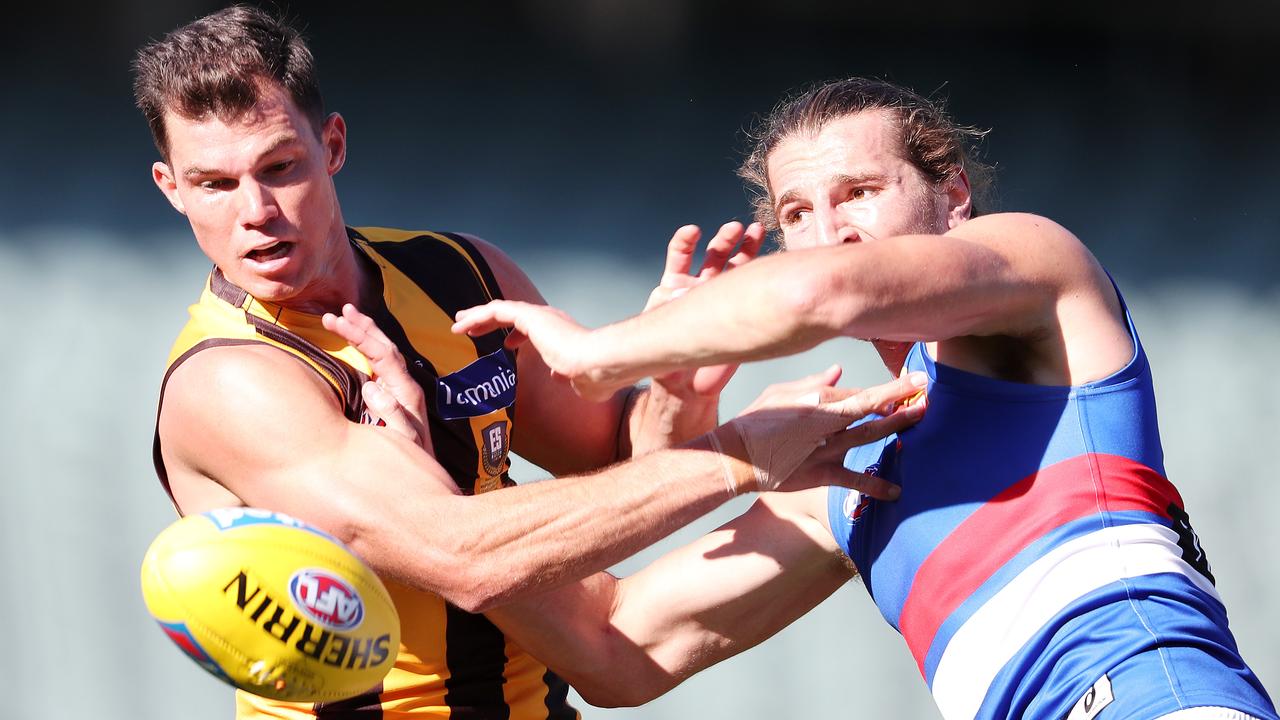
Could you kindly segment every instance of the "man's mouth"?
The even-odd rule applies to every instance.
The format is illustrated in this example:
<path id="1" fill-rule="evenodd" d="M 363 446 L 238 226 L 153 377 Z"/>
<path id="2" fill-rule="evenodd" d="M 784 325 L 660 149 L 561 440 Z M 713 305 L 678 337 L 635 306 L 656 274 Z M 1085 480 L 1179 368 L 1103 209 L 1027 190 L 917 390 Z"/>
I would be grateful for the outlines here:
<path id="1" fill-rule="evenodd" d="M 284 257 L 289 253 L 292 247 L 292 243 L 282 242 L 278 242 L 270 245 L 252 250 L 244 256 L 248 259 L 257 262 L 266 262 Z"/>

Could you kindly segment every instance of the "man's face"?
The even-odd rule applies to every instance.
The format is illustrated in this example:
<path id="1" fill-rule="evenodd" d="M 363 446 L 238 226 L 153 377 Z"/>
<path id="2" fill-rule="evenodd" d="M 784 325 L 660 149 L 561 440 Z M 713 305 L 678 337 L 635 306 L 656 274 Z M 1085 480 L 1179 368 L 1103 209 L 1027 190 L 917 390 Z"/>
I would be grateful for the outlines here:
<path id="1" fill-rule="evenodd" d="M 166 115 L 170 163 L 155 162 L 152 177 L 174 207 L 187 216 L 200 247 L 231 281 L 261 300 L 287 303 L 300 309 L 326 299 L 337 268 L 348 249 L 331 176 L 340 169 L 345 158 L 345 126 L 340 116 L 332 114 L 324 124 L 319 139 L 308 120 L 279 85 L 268 84 L 254 110 L 230 123 L 214 117 L 192 120 L 171 112 Z"/>
<path id="2" fill-rule="evenodd" d="M 898 130 L 892 125 L 889 111 L 875 110 L 847 116 L 828 123 L 815 137 L 802 132 L 787 137 L 770 153 L 767 164 L 769 185 L 784 245 L 788 249 L 795 249 L 876 240 L 911 233 L 943 233 L 968 216 L 968 189 L 962 178 L 952 187 L 938 190 L 903 156 Z M 963 194 L 962 214 L 955 206 Z"/>

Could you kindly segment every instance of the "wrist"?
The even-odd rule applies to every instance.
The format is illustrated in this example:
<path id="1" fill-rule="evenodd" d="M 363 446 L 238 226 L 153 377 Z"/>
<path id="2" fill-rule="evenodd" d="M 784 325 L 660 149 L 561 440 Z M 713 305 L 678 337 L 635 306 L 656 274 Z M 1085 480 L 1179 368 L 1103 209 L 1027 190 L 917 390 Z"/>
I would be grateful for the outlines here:
<path id="1" fill-rule="evenodd" d="M 749 459 L 747 448 L 733 422 L 731 421 L 704 435 L 711 450 L 718 455 L 726 489 L 733 497 L 760 489 L 756 469 Z"/>
<path id="2" fill-rule="evenodd" d="M 638 406 L 637 426 L 645 429 L 652 441 L 668 446 L 687 441 L 711 431 L 718 425 L 719 395 L 711 396 L 673 392 L 661 379 L 656 377 L 645 393 L 642 406 Z"/>

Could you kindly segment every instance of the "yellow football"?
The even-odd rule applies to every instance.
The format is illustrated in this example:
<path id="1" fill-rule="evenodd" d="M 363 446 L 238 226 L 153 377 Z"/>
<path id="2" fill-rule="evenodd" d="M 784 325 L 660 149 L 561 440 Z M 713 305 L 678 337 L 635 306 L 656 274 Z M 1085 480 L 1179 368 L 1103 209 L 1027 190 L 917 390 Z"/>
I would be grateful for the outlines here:
<path id="1" fill-rule="evenodd" d="M 142 591 L 148 609 L 171 640 L 205 670 L 224 681 L 249 692 L 280 700 L 307 702 L 329 701 L 355 696 L 377 685 L 392 667 L 399 646 L 400 626 L 397 611 L 385 587 L 374 573 L 336 539 L 285 514 L 250 508 L 227 508 L 181 518 L 159 534 L 146 553 L 141 570 Z"/>

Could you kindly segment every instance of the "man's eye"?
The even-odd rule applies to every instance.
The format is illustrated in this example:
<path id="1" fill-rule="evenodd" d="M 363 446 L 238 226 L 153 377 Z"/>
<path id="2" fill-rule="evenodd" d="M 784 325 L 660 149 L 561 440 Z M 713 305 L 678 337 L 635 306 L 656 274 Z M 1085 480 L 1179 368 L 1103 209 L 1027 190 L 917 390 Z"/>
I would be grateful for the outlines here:
<path id="1" fill-rule="evenodd" d="M 288 160 L 273 164 L 267 168 L 267 172 L 274 174 L 280 174 L 285 172 L 291 168 L 294 163 L 292 160 Z"/>
<path id="2" fill-rule="evenodd" d="M 809 211 L 806 209 L 799 209 L 785 212 L 783 222 L 788 225 L 793 225 L 803 220 Z"/>
<path id="3" fill-rule="evenodd" d="M 869 188 L 855 188 L 850 194 L 850 198 L 856 201 L 860 201 L 875 196 L 876 190 Z"/>
<path id="4" fill-rule="evenodd" d="M 229 189 L 232 185 L 233 181 L 226 179 L 212 179 L 202 181 L 198 184 L 202 189 L 214 191 L 215 190 L 224 190 Z"/>

